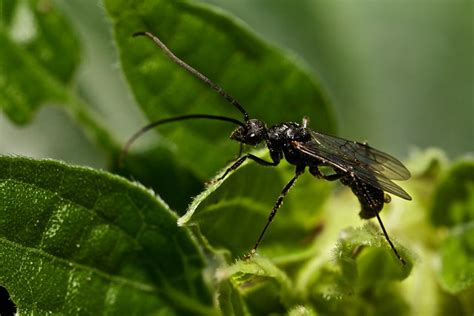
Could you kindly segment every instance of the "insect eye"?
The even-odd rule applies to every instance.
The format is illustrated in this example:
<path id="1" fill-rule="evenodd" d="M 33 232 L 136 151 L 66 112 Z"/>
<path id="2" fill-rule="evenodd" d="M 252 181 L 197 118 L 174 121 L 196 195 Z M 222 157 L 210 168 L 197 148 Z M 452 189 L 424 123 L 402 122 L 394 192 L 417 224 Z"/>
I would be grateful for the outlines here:
<path id="1" fill-rule="evenodd" d="M 252 133 L 248 136 L 252 137 L 255 137 L 255 133 Z"/>

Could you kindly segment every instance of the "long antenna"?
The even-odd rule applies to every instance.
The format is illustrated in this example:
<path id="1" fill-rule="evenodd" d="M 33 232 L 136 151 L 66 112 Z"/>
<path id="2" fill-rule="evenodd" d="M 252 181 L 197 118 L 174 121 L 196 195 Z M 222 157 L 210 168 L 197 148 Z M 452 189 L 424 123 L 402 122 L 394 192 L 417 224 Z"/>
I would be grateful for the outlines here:
<path id="1" fill-rule="evenodd" d="M 233 118 L 222 116 L 202 114 L 191 114 L 179 116 L 158 120 L 147 125 L 143 127 L 132 136 L 127 142 L 124 146 L 121 152 L 119 159 L 119 166 L 123 166 L 123 163 L 129 150 L 131 146 L 137 139 L 148 131 L 159 125 L 167 123 L 179 121 L 183 120 L 196 119 L 207 119 L 223 121 L 233 123 L 240 126 L 244 126 L 243 123 Z"/>
<path id="2" fill-rule="evenodd" d="M 226 100 L 238 109 L 243 115 L 245 121 L 249 121 L 249 116 L 240 103 L 231 96 L 218 85 L 197 70 L 192 67 L 183 61 L 171 52 L 167 47 L 158 37 L 153 34 L 149 32 L 138 32 L 132 35 L 135 36 L 146 36 L 153 40 L 170 59 L 177 64 L 185 69 L 190 73 L 208 85 L 213 89 Z"/>

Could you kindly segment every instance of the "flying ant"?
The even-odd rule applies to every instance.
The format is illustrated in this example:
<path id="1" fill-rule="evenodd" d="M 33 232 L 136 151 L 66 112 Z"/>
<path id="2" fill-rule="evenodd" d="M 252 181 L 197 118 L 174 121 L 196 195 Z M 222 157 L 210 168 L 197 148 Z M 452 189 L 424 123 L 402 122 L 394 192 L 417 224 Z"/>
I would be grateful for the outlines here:
<path id="1" fill-rule="evenodd" d="M 390 180 L 406 180 L 410 178 L 410 173 L 404 165 L 397 159 L 366 144 L 340 138 L 317 132 L 308 127 L 309 119 L 304 117 L 301 124 L 294 122 L 286 122 L 269 127 L 260 119 L 251 119 L 241 104 L 227 93 L 221 87 L 174 55 L 161 41 L 158 37 L 149 32 L 138 32 L 133 36 L 145 36 L 154 41 L 171 60 L 208 85 L 243 114 L 243 122 L 229 117 L 205 114 L 192 114 L 173 117 L 152 122 L 144 127 L 131 137 L 124 147 L 121 157 L 122 161 L 131 145 L 136 139 L 149 130 L 162 124 L 192 119 L 202 119 L 223 121 L 232 123 L 239 126 L 231 133 L 230 138 L 239 142 L 241 146 L 239 156 L 235 161 L 216 181 L 222 180 L 231 172 L 237 169 L 245 160 L 250 159 L 263 166 L 277 166 L 282 159 L 286 159 L 289 163 L 296 166 L 294 176 L 285 186 L 281 192 L 270 214 L 267 222 L 248 256 L 255 253 L 266 231 L 281 205 L 287 193 L 307 167 L 312 176 L 330 181 L 339 180 L 342 184 L 349 186 L 359 201 L 361 206 L 360 217 L 364 219 L 377 218 L 386 239 L 398 259 L 405 265 L 404 260 L 398 253 L 387 233 L 379 215 L 385 203 L 390 202 L 390 196 L 384 192 L 390 193 L 407 200 L 411 200 L 410 195 Z M 242 155 L 242 144 L 256 146 L 264 141 L 270 153 L 271 162 L 249 153 Z M 333 169 L 334 173 L 327 175 L 320 171 L 320 166 L 327 166 Z"/>

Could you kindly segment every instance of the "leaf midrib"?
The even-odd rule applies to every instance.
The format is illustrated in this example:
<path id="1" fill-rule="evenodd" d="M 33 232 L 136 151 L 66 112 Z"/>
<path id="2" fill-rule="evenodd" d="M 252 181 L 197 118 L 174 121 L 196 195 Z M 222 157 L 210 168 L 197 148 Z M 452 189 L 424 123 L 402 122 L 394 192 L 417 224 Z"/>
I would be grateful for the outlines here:
<path id="1" fill-rule="evenodd" d="M 150 284 L 137 281 L 121 276 L 113 275 L 102 271 L 90 266 L 85 265 L 72 261 L 70 261 L 60 257 L 54 256 L 42 250 L 36 248 L 30 247 L 25 246 L 11 241 L 3 237 L 0 237 L 0 244 L 8 244 L 14 247 L 16 247 L 29 253 L 34 253 L 39 255 L 43 257 L 48 260 L 54 259 L 59 262 L 66 267 L 70 267 L 85 271 L 92 272 L 112 282 L 126 286 L 140 291 L 149 293 L 153 292 L 158 293 L 158 290 L 156 286 Z"/>
<path id="2" fill-rule="evenodd" d="M 21 181 L 13 178 L 7 178 L 6 181 L 0 181 L 1 182 L 5 182 L 9 181 L 20 184 L 24 185 L 46 192 L 50 193 L 52 195 L 59 196 L 60 200 L 71 204 L 75 206 L 80 209 L 84 210 L 90 214 L 100 219 L 111 226 L 116 228 L 136 245 L 142 249 L 141 244 L 137 240 L 140 233 L 146 226 L 152 227 L 152 225 L 147 225 L 144 221 L 138 231 L 137 236 L 134 237 L 120 226 L 116 223 L 113 223 L 109 218 L 103 217 L 100 213 L 96 212 L 89 208 L 70 199 L 66 198 L 59 193 L 47 188 L 34 184 L 30 182 Z M 47 220 L 49 221 L 51 217 Z M 144 217 L 140 216 L 142 218 Z"/>

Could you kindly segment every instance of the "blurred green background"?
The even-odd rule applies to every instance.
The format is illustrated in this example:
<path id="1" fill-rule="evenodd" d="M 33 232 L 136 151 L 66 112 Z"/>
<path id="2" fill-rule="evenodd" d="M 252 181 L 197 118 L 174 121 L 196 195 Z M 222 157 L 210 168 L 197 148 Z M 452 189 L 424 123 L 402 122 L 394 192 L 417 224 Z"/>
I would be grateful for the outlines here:
<path id="1" fill-rule="evenodd" d="M 367 142 L 374 146 L 404 159 L 414 148 L 441 147 L 452 158 L 473 151 L 474 118 L 474 2 L 459 0 L 372 1 L 368 0 L 315 1 L 255 0 L 228 1 L 220 0 L 206 0 L 211 3 L 235 15 L 266 40 L 293 53 L 314 73 L 330 96 L 338 117 L 339 136 Z M 73 22 L 83 41 L 84 57 L 76 77 L 76 84 L 83 98 L 93 104 L 98 115 L 122 143 L 138 128 L 146 122 L 125 86 L 125 81 L 118 67 L 118 60 L 109 25 L 100 1 L 94 0 L 56 1 Z M 50 157 L 97 167 L 105 167 L 105 159 L 87 140 L 79 128 L 60 108 L 46 107 L 41 110 L 31 125 L 16 127 L 0 112 L 0 154 L 18 154 L 36 157 Z"/>
<path id="2" fill-rule="evenodd" d="M 474 133 L 474 3 L 470 1 L 402 1 L 334 0 L 320 1 L 246 0 L 237 1 L 205 0 L 235 16 L 265 40 L 289 52 L 320 81 L 331 100 L 338 118 L 339 136 L 367 142 L 404 160 L 415 148 L 438 147 L 454 158 L 473 151 L 472 140 Z M 459 294 L 451 289 L 459 284 L 458 276 L 473 270 L 466 263 L 472 262 L 468 239 L 473 226 L 463 224 L 472 219 L 471 178 L 469 164 L 437 179 L 443 163 L 441 159 L 431 159 L 426 155 L 425 163 L 408 165 L 415 177 L 406 185 L 414 198 L 413 203 L 399 204 L 395 201 L 390 205 L 393 211 L 383 212 L 394 238 L 403 238 L 422 259 L 412 277 L 403 283 L 404 295 L 413 307 L 427 310 L 438 308 L 432 301 L 438 299 L 458 304 L 470 302 L 471 290 Z M 75 76 L 73 91 L 79 93 L 82 100 L 91 105 L 97 117 L 121 144 L 147 121 L 137 106 L 121 72 L 110 26 L 100 0 L 53 0 L 72 22 L 82 41 L 81 65 Z M 80 127 L 61 107 L 50 106 L 41 108 L 31 125 L 16 127 L 0 112 L 0 154 L 14 154 L 62 159 L 72 163 L 104 168 L 109 167 L 104 154 L 87 140 Z M 337 196 L 327 208 L 330 229 L 325 228 L 327 238 L 318 242 L 333 245 L 336 234 L 356 220 L 356 211 L 347 216 L 346 198 L 341 198 L 341 191 L 336 189 Z M 202 181 L 195 176 L 190 179 L 191 185 L 182 185 L 177 179 L 192 177 L 184 173 L 165 188 L 174 195 L 165 196 L 164 191 L 157 191 L 168 202 L 178 211 L 184 211 L 188 201 L 182 199 L 200 191 Z M 285 204 L 288 209 L 292 199 L 311 205 L 300 196 L 310 189 L 309 185 L 298 185 Z M 13 24 L 18 37 L 22 30 L 29 27 L 27 14 L 19 12 Z M 228 179 L 236 184 L 248 183 L 250 176 L 257 172 L 257 166 Z M 273 200 L 262 196 L 262 191 L 240 184 L 243 189 L 251 190 L 269 205 L 261 203 L 266 216 Z M 238 197 L 244 195 L 233 187 L 229 187 L 214 199 L 219 202 L 229 192 Z M 454 282 L 442 284 L 452 294 L 446 294 L 433 275 L 441 275 L 445 280 L 453 277 Z M 161 171 L 157 181 L 167 182 L 174 170 Z M 2 5 L 8 3 L 25 3 L 29 0 L 0 0 L 0 18 L 3 18 Z M 288 214 L 305 222 L 311 223 L 301 211 Z M 355 207 L 356 199 L 347 191 L 351 204 L 350 208 Z M 318 126 L 321 118 L 312 116 L 312 126 Z M 417 297 L 420 283 L 427 295 Z M 447 263 L 445 270 L 437 271 L 440 262 Z M 326 185 L 308 177 L 312 185 Z M 258 179 L 274 182 L 266 169 L 268 176 Z M 234 225 L 234 217 L 221 217 Z M 155 171 L 144 166 L 153 179 Z M 153 156 L 149 156 L 156 164 L 165 169 Z M 319 215 L 310 207 L 307 214 Z M 391 297 L 392 303 L 394 296 L 382 294 L 382 298 Z M 158 135 L 150 132 L 148 140 Z M 215 165 L 215 170 L 222 169 L 223 165 Z M 451 217 L 457 220 L 447 226 Z M 311 280 L 299 287 L 305 289 Z M 141 30 L 129 29 L 130 34 Z M 286 225 L 289 221 L 276 221 Z M 318 199 L 313 193 L 309 198 Z M 70 36 L 64 31 L 61 36 Z"/>

